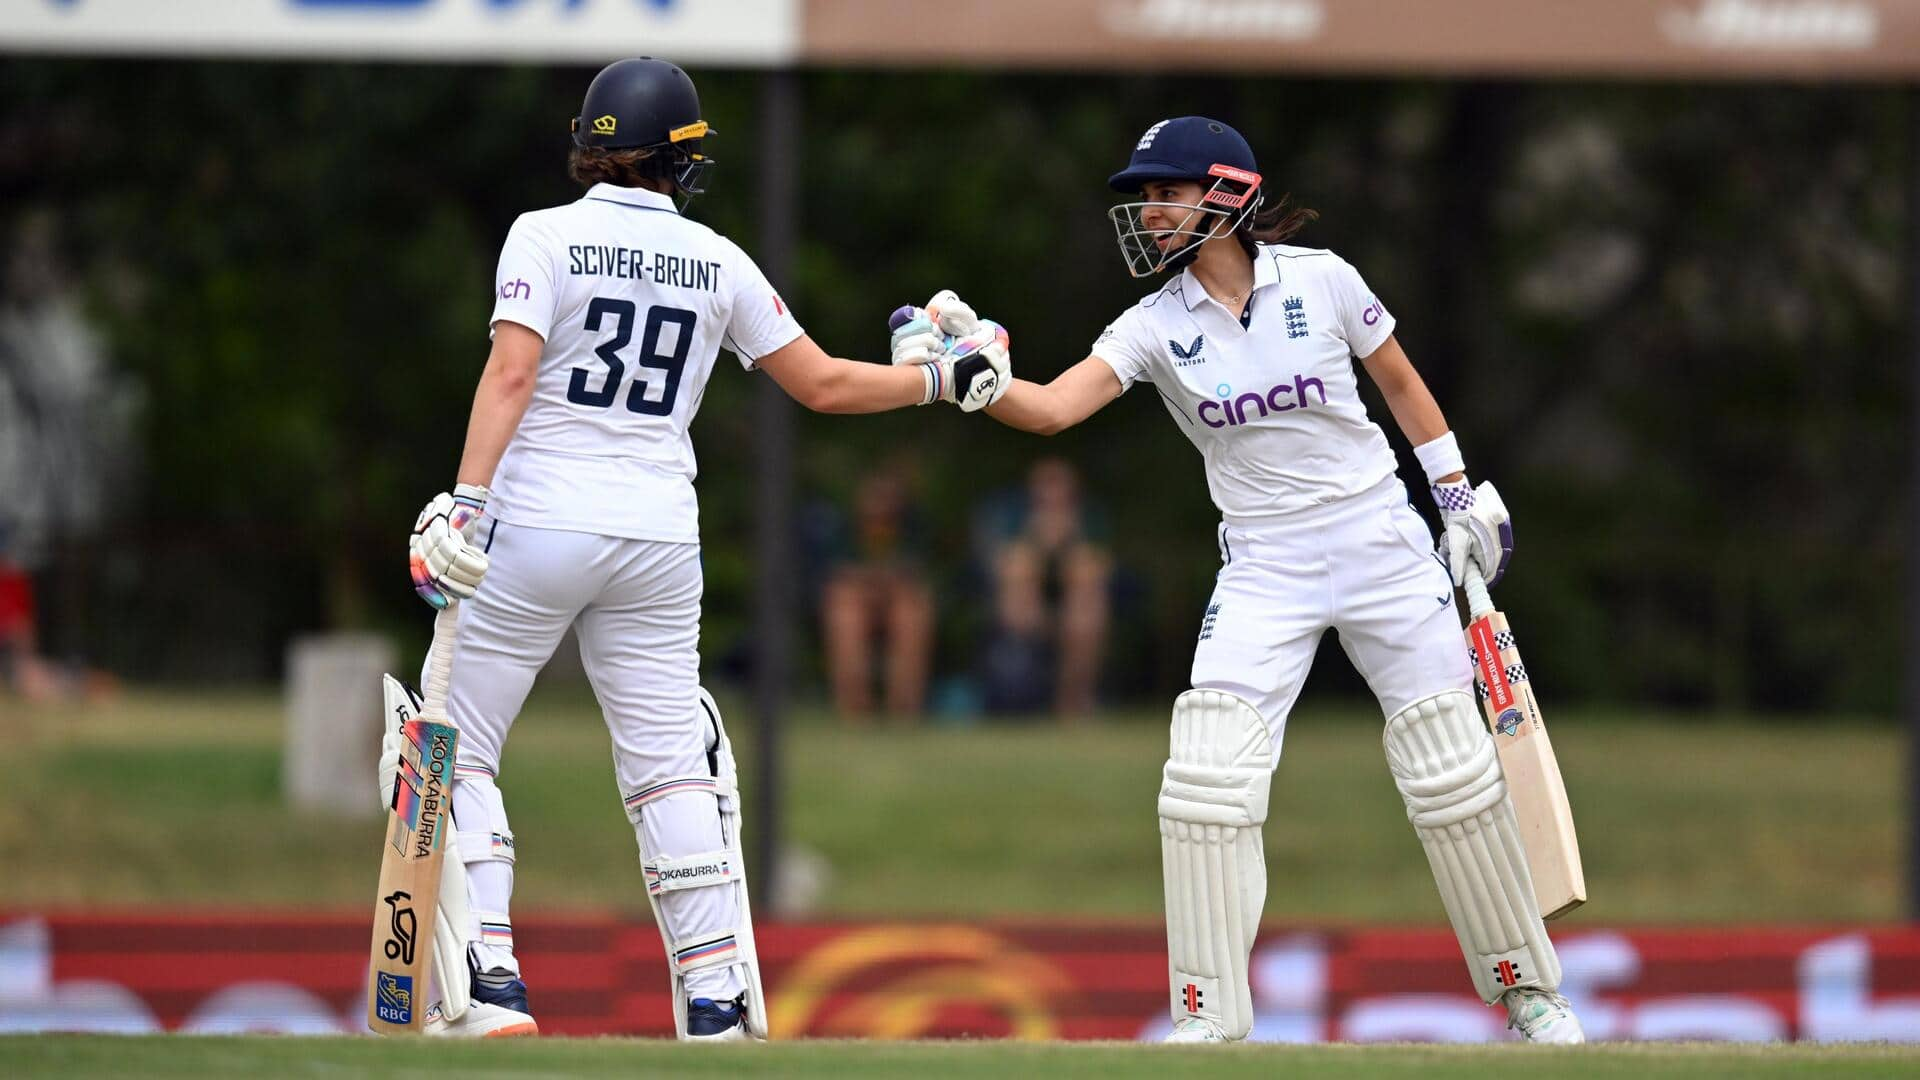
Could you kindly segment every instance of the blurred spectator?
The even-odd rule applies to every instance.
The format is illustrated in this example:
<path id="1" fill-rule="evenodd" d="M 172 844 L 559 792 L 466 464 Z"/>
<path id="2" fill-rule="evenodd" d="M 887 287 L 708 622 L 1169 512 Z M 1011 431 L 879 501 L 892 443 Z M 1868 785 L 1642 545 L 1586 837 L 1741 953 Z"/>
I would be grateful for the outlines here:
<path id="1" fill-rule="evenodd" d="M 873 712 L 875 655 L 884 657 L 884 711 L 898 717 L 917 717 L 923 709 L 934 637 L 935 603 L 918 553 L 925 550 L 905 466 L 883 467 L 864 476 L 856 490 L 851 522 L 830 557 L 833 564 L 822 587 L 821 612 L 825 657 L 833 703 L 843 717 L 862 720 Z"/>
<path id="2" fill-rule="evenodd" d="M 990 712 L 1031 712 L 1050 706 L 1063 721 L 1090 715 L 1096 704 L 1098 675 L 1108 632 L 1111 560 L 1094 513 L 1083 503 L 1077 470 L 1062 458 L 1042 458 L 1031 467 L 1024 495 L 988 511 L 993 515 L 990 560 L 994 578 L 994 626 L 984 655 L 983 694 Z"/>

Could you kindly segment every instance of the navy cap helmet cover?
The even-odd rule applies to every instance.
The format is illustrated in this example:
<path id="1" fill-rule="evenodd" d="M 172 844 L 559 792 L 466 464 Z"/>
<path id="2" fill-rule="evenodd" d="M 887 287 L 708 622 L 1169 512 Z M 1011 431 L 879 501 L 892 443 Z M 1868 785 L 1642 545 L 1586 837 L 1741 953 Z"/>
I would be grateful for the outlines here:
<path id="1" fill-rule="evenodd" d="M 1118 192 L 1136 194 L 1153 181 L 1191 180 L 1206 186 L 1199 204 L 1124 203 L 1109 210 L 1125 262 L 1134 278 L 1188 265 L 1197 256 L 1200 243 L 1218 234 L 1213 214 L 1228 218 L 1230 234 L 1262 205 L 1261 179 L 1252 149 L 1242 135 L 1225 123 L 1205 117 L 1188 116 L 1163 120 L 1149 127 L 1136 143 L 1127 167 L 1109 178 L 1109 187 Z M 1151 205 L 1189 209 L 1186 220 L 1173 230 L 1148 230 L 1141 221 L 1141 210 Z M 1186 243 L 1165 252 L 1158 245 L 1168 232 L 1189 238 Z M 1204 228 L 1190 228 L 1197 216 Z"/>
<path id="2" fill-rule="evenodd" d="M 702 191 L 701 177 L 713 161 L 701 151 L 704 137 L 719 134 L 702 119 L 698 93 L 688 73 L 671 62 L 653 57 L 639 57 L 617 61 L 602 68 L 589 85 L 578 116 L 572 120 L 572 141 L 581 148 L 620 149 L 665 148 L 675 156 L 675 180 L 684 192 Z"/>

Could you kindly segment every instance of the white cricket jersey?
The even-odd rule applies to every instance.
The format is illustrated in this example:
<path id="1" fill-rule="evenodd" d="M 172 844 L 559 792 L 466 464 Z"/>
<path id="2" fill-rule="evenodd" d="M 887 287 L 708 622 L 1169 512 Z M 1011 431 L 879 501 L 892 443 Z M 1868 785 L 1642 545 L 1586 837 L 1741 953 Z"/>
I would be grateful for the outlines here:
<path id="1" fill-rule="evenodd" d="M 496 471 L 487 513 L 508 523 L 646 540 L 697 542 L 696 463 L 688 431 L 722 346 L 739 356 L 743 366 L 797 339 L 803 331 L 755 263 L 732 241 L 678 214 L 669 195 L 601 183 L 571 204 L 522 214 L 513 224 L 500 257 L 492 322 L 507 320 L 529 327 L 545 340 L 532 400 Z"/>
<path id="2" fill-rule="evenodd" d="M 1258 245 L 1249 326 L 1210 297 L 1189 269 L 1128 310 L 1102 333 L 1090 351 L 1111 366 L 1125 388 L 1140 380 L 1154 384 L 1182 430 L 1203 455 L 1211 497 L 1228 523 L 1253 523 L 1364 492 L 1394 473 L 1397 466 L 1384 434 L 1367 414 L 1359 396 L 1353 357 L 1367 357 L 1390 337 L 1395 323 L 1352 266 L 1330 251 L 1281 245 Z"/>

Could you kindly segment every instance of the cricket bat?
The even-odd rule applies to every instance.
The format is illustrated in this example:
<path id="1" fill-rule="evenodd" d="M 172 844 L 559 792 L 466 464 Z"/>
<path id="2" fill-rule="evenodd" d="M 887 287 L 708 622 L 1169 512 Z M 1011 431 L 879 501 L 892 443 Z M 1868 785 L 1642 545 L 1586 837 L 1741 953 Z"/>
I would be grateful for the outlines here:
<path id="1" fill-rule="evenodd" d="M 457 620 L 456 606 L 451 604 L 436 614 L 422 707 L 418 716 L 402 722 L 405 744 L 386 831 L 374 914 L 368 992 L 368 1026 L 378 1034 L 419 1034 L 423 1029 L 443 862 L 449 841 L 452 787 L 458 731 L 447 717 L 446 706 Z"/>
<path id="2" fill-rule="evenodd" d="M 1470 608 L 1467 634 L 1477 690 L 1492 732 L 1526 853 L 1538 907 L 1544 919 L 1554 919 L 1585 903 L 1587 895 L 1577 838 L 1563 779 L 1530 681 L 1505 616 L 1495 609 L 1479 569 L 1469 566 L 1464 587 Z"/>

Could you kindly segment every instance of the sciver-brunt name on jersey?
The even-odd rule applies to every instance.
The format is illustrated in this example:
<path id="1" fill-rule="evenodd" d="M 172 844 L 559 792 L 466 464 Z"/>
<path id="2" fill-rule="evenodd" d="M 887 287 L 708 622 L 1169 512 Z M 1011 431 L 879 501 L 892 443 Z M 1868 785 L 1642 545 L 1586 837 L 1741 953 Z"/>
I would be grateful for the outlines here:
<path id="1" fill-rule="evenodd" d="M 573 275 L 592 275 L 650 281 L 658 285 L 714 291 L 719 278 L 720 262 L 716 260 L 698 259 L 662 252 L 648 252 L 643 249 L 602 245 L 569 245 L 568 250 L 568 272 Z"/>

